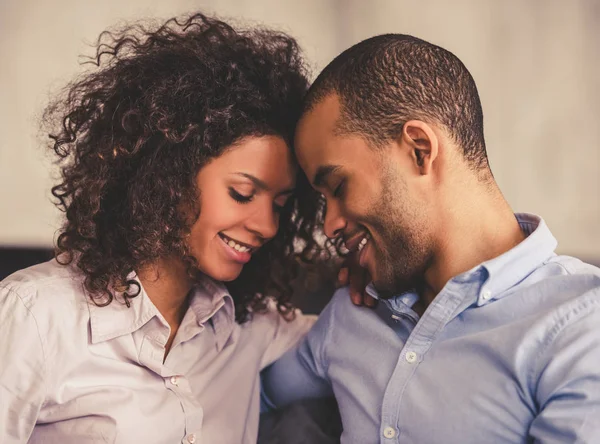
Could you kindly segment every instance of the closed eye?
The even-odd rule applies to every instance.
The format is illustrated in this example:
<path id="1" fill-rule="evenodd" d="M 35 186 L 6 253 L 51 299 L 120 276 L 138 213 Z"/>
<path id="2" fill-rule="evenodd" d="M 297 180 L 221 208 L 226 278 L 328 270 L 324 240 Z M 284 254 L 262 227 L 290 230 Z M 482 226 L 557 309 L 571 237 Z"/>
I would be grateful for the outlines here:
<path id="1" fill-rule="evenodd" d="M 338 185 L 333 192 L 333 196 L 337 198 L 339 198 L 343 197 L 344 190 L 346 182 L 345 178 L 344 180 L 343 178 L 339 183 Z"/>
<path id="2" fill-rule="evenodd" d="M 229 188 L 229 193 L 232 198 L 239 203 L 243 204 L 248 203 L 252 201 L 254 197 L 254 194 L 248 195 L 250 196 L 244 195 L 238 192 L 232 187 Z"/>

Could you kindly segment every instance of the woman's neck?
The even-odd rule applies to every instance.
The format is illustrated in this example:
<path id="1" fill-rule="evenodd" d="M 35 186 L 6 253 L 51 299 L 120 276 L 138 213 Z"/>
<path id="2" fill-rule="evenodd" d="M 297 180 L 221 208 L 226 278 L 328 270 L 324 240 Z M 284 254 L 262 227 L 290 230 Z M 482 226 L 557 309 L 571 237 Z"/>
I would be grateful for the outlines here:
<path id="1" fill-rule="evenodd" d="M 143 269 L 138 271 L 138 277 L 145 291 L 149 298 L 170 326 L 171 333 L 167 343 L 165 357 L 168 352 L 178 329 L 189 306 L 189 300 L 188 296 L 192 286 L 192 281 L 188 274 L 186 266 L 182 262 L 173 260 L 161 260 L 156 263 Z"/>

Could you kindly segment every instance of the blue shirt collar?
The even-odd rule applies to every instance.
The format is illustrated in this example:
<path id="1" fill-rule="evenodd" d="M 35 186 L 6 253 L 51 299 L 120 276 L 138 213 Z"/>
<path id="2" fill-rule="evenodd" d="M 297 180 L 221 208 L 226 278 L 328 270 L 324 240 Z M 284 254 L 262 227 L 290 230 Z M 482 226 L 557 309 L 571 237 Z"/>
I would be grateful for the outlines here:
<path id="1" fill-rule="evenodd" d="M 508 290 L 516 285 L 537 269 L 542 264 L 555 255 L 554 251 L 557 246 L 557 242 L 542 218 L 535 215 L 522 213 L 515 215 L 523 231 L 527 237 L 520 243 L 510 250 L 499 256 L 483 263 L 476 268 L 486 270 L 488 278 L 480 288 L 477 304 L 479 307 L 505 296 Z"/>

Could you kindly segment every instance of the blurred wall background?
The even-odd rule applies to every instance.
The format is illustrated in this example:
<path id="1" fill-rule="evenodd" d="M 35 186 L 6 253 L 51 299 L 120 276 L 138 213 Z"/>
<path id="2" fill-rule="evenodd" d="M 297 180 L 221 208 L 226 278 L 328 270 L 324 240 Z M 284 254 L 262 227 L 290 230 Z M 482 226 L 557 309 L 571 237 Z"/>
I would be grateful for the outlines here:
<path id="1" fill-rule="evenodd" d="M 600 70 L 600 0 L 411 0 L 251 0 L 172 0 L 164 3 L 157 0 L 1 0 L 0 5 L 0 217 L 0 246 L 51 247 L 61 214 L 52 206 L 49 192 L 54 172 L 38 129 L 38 120 L 50 94 L 80 71 L 78 55 L 93 53 L 90 45 L 105 28 L 121 20 L 168 17 L 198 9 L 232 19 L 239 24 L 259 24 L 284 30 L 297 37 L 315 74 L 345 48 L 369 36 L 389 32 L 411 33 L 453 51 L 470 69 L 478 85 L 484 107 L 486 139 L 493 172 L 514 210 L 542 214 L 559 240 L 559 251 L 600 262 Z"/>

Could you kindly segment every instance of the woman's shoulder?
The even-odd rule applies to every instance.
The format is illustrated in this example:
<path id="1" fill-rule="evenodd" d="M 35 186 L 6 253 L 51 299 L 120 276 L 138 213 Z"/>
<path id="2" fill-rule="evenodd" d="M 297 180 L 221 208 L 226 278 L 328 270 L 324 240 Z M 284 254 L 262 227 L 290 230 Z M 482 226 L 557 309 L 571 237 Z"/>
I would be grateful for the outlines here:
<path id="1" fill-rule="evenodd" d="M 21 305 L 35 317 L 50 318 L 54 315 L 63 318 L 72 317 L 79 312 L 87 312 L 87 301 L 83 284 L 84 279 L 82 274 L 72 265 L 62 265 L 52 258 L 52 260 L 17 271 L 0 282 L 0 305 L 6 309 L 11 306 Z M 8 314 L 11 310 L 0 310 L 0 313 Z"/>
<path id="2" fill-rule="evenodd" d="M 299 310 L 295 310 L 287 315 L 282 315 L 278 310 L 274 301 L 270 301 L 263 312 L 252 314 L 251 320 L 242 325 L 242 330 L 252 336 L 252 341 L 258 341 L 264 345 L 264 354 L 261 367 L 263 368 L 271 363 L 296 344 L 300 339 L 304 337 L 316 320 L 317 316 L 304 314 Z"/>
<path id="3" fill-rule="evenodd" d="M 293 309 L 283 315 L 279 310 L 274 300 L 269 300 L 264 310 L 259 312 L 252 313 L 248 321 L 242 325 L 243 328 L 251 330 L 261 334 L 272 333 L 270 334 L 275 335 L 286 329 L 291 330 L 300 330 L 305 333 L 313 325 L 317 318 L 317 315 L 306 314 L 298 309 Z"/>

